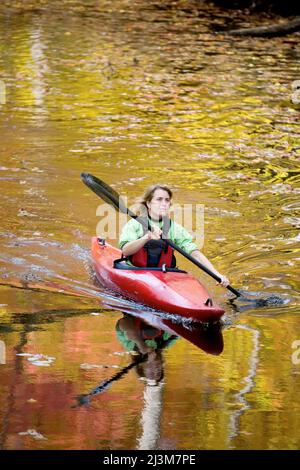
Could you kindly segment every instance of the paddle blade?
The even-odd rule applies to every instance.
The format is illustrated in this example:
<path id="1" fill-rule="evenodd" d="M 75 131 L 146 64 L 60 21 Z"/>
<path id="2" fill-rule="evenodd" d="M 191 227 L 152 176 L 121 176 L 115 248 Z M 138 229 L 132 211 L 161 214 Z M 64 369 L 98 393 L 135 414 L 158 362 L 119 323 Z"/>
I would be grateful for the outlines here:
<path id="1" fill-rule="evenodd" d="M 104 182 L 98 178 L 88 173 L 81 173 L 81 178 L 84 183 L 96 194 L 100 197 L 106 202 L 111 205 L 117 210 L 123 213 L 127 214 L 128 210 L 124 203 L 122 199 L 117 192 Z"/>

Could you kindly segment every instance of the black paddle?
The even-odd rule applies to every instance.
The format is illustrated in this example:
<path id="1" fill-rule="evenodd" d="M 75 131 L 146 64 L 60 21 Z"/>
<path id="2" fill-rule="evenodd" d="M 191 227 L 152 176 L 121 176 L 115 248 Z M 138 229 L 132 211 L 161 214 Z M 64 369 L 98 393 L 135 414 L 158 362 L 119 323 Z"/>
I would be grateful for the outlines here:
<path id="1" fill-rule="evenodd" d="M 118 193 L 108 185 L 96 177 L 88 173 L 82 173 L 81 176 L 82 181 L 94 192 L 106 202 L 113 206 L 117 210 L 128 215 L 132 218 L 138 221 L 141 225 L 147 229 L 149 229 L 148 224 L 144 218 L 138 216 L 125 206 L 123 201 Z M 239 291 L 229 285 L 225 287 L 237 297 L 241 297 L 243 301 L 253 303 L 255 306 L 260 307 L 268 305 L 279 305 L 284 303 L 284 300 L 279 296 L 272 294 L 267 299 L 258 299 L 258 293 L 253 293 L 245 292 L 247 294 L 253 295 L 254 298 L 246 298 L 244 292 Z M 175 244 L 175 243 L 168 239 L 169 240 L 165 240 L 171 247 L 182 255 L 213 278 L 219 283 L 222 282 L 220 278 L 201 263 L 196 260 Z M 231 298 L 231 302 L 235 300 Z"/>

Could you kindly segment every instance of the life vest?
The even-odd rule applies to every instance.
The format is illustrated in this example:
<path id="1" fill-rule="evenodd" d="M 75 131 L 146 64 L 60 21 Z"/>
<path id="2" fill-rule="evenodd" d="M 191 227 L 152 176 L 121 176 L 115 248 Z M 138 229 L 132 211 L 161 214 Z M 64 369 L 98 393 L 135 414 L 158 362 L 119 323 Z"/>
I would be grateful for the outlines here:
<path id="1" fill-rule="evenodd" d="M 176 267 L 176 259 L 174 255 L 174 250 L 169 246 L 165 240 L 167 237 L 171 224 L 171 220 L 164 217 L 162 230 L 164 239 L 156 240 L 150 240 L 139 250 L 135 253 L 129 257 L 129 261 L 135 266 L 142 267 L 161 267 L 164 265 L 169 268 L 173 268 Z M 144 227 L 144 235 L 148 232 Z"/>

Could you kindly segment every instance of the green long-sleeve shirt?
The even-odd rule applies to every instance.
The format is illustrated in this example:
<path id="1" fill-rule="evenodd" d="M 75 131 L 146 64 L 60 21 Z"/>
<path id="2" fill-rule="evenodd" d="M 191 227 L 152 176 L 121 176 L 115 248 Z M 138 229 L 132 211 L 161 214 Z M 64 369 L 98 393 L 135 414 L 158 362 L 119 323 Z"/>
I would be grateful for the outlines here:
<path id="1" fill-rule="evenodd" d="M 191 254 L 193 251 L 198 249 L 197 245 L 193 242 L 193 238 L 185 228 L 176 222 L 172 221 L 168 236 L 169 239 L 171 240 L 188 254 Z M 128 243 L 136 240 L 142 237 L 144 233 L 142 225 L 134 219 L 131 219 L 122 229 L 119 241 L 119 247 L 122 249 L 124 245 Z M 151 225 L 155 225 L 162 229 L 163 222 L 157 222 L 151 221 Z"/>

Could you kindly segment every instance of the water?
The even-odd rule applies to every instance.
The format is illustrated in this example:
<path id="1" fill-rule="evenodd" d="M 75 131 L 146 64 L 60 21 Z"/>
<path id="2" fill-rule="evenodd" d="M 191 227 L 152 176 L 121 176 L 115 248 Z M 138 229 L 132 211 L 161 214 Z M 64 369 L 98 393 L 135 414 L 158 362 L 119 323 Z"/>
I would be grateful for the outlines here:
<path id="1" fill-rule="evenodd" d="M 60 2 L 33 10 L 31 1 L 20 15 L 20 3 L 2 2 L 0 9 L 0 77 L 6 84 L 6 104 L 0 105 L 1 141 L 0 172 L 1 193 L 0 282 L 0 338 L 6 349 L 6 364 L 1 364 L 1 448 L 6 449 L 298 449 L 299 410 L 297 392 L 300 378 L 295 343 L 299 338 L 299 107 L 291 102 L 292 82 L 299 78 L 299 36 L 276 39 L 235 39 L 211 32 L 211 12 L 207 6 L 197 16 L 188 8 L 179 11 L 171 7 L 161 10 L 155 2 L 132 2 L 117 0 L 113 5 L 104 1 L 74 2 L 66 14 Z M 134 360 L 118 337 L 116 326 L 126 311 L 139 312 L 137 306 L 115 300 L 95 284 L 90 262 L 90 237 L 95 234 L 99 217 L 95 213 L 100 200 L 79 181 L 82 170 L 95 174 L 133 201 L 150 184 L 159 180 L 172 186 L 177 203 L 202 203 L 205 207 L 204 252 L 234 287 L 264 295 L 277 294 L 285 303 L 252 309 L 252 304 L 229 304 L 230 293 L 181 258 L 179 265 L 204 281 L 214 298 L 226 311 L 222 332 L 212 337 L 196 330 L 197 344 L 192 342 L 188 323 L 181 337 L 139 367 L 132 367 L 102 392 L 92 397 L 88 406 L 76 406 L 78 396 L 85 395 L 126 368 Z M 143 376 L 157 372 L 164 375 L 157 386 L 151 386 Z M 214 10 L 213 22 L 223 25 L 227 20 L 221 10 Z M 130 335 L 140 332 L 132 326 Z"/>

